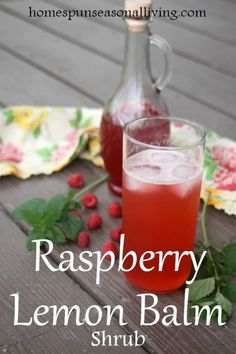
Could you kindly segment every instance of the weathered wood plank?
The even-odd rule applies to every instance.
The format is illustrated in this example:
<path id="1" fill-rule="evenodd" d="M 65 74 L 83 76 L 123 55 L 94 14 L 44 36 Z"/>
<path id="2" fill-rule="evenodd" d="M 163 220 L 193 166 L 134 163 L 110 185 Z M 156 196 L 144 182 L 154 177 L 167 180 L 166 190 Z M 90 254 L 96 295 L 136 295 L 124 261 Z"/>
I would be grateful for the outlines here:
<path id="1" fill-rule="evenodd" d="M 236 76 L 236 69 L 234 63 L 234 57 L 236 60 L 236 48 L 204 36 L 185 29 L 175 25 L 175 22 L 167 21 L 169 22 L 154 18 L 152 25 L 152 31 L 166 38 L 172 46 L 175 53 L 186 58 L 193 60 L 210 67 L 217 71 L 230 74 Z M 84 46 L 88 45 L 92 42 L 93 50 L 97 49 L 100 55 L 111 57 L 114 61 L 123 59 L 123 40 L 118 43 L 113 35 L 114 41 L 107 47 L 102 44 L 107 42 L 107 38 L 108 33 L 104 31 L 103 36 L 97 36 L 96 41 L 94 35 L 97 31 L 96 21 L 84 18 L 79 19 L 80 27 L 77 20 L 71 21 L 69 25 L 67 20 L 61 21 L 53 21 L 49 18 L 44 18 L 40 21 L 40 25 L 44 24 L 44 28 L 55 31 L 68 40 L 72 40 L 76 43 Z M 37 1 L 37 8 L 46 8 L 50 10 L 59 8 L 48 3 Z M 114 20 L 117 25 L 120 32 L 124 33 L 125 26 L 121 19 Z M 105 24 L 113 24 L 113 21 L 104 21 Z M 109 36 L 113 32 L 111 29 Z M 36 22 L 36 19 L 31 20 Z M 111 42 L 109 37 L 108 41 Z"/>
<path id="2" fill-rule="evenodd" d="M 55 43 L 55 37 L 51 35 L 47 34 L 47 40 L 42 41 L 42 37 L 46 38 L 45 32 L 37 30 L 24 24 L 23 31 L 28 27 L 31 33 L 35 33 L 35 37 L 31 36 L 31 38 L 38 38 L 39 46 L 35 47 L 30 46 L 31 50 L 37 50 L 44 53 L 44 57 L 37 55 L 37 59 L 45 65 L 47 61 L 47 66 L 54 61 L 53 65 L 50 66 L 50 70 L 58 75 L 65 76 L 74 84 L 80 85 L 80 87 L 86 87 L 87 91 L 92 92 L 96 89 L 94 96 L 100 99 L 103 96 L 108 97 L 110 92 L 111 82 L 116 83 L 115 77 L 119 76 L 120 72 L 119 67 L 93 53 L 88 54 L 88 51 L 68 43 L 63 40 L 57 40 Z M 181 58 L 176 55 L 174 59 L 174 71 L 172 81 L 169 87 L 195 100 L 230 116 L 235 118 L 235 110 L 236 80 L 227 75 L 217 72 L 203 65 Z M 26 8 L 20 3 L 10 3 L 6 6 L 11 10 L 27 17 L 26 12 Z M 104 30 L 104 26 L 98 26 L 94 40 L 103 34 Z M 11 29 L 13 34 L 18 22 L 14 18 L 14 28 Z M 94 80 L 88 80 L 88 71 L 91 76 Z M 99 85 L 99 91 L 95 86 L 96 81 Z M 30 36 L 25 33 L 25 37 L 29 40 Z M 12 43 L 12 47 L 20 47 Z M 74 67 L 79 67 L 74 73 Z M 106 76 L 103 69 L 106 68 Z M 71 70 L 73 70 L 73 74 L 71 76 Z M 108 42 L 112 42 L 112 38 Z M 117 67 L 119 75 L 117 75 Z M 103 81 L 103 85 L 99 84 Z M 16 36 L 14 36 L 16 43 Z M 42 44 L 40 49 L 40 42 Z M 61 55 L 63 49 L 63 55 Z"/>
<path id="3" fill-rule="evenodd" d="M 233 0 L 222 0 L 225 1 L 227 3 L 234 4 L 235 6 L 235 1 Z"/>
<path id="4" fill-rule="evenodd" d="M 218 329 L 214 325 L 207 329 L 203 324 L 198 327 L 187 327 L 187 332 L 182 328 L 166 328 L 160 325 L 149 328 L 142 328 L 142 332 L 146 333 L 151 339 L 152 347 L 156 350 L 162 350 L 166 353 L 170 352 L 177 353 L 174 337 L 178 336 L 178 345 L 187 353 L 191 353 L 192 343 L 194 344 L 192 353 L 197 353 L 201 348 L 203 353 L 219 353 L 223 351 L 225 338 L 230 338 L 228 352 L 231 353 L 236 344 L 236 339 L 233 335 L 235 328 L 235 315 L 228 329 L 224 330 L 224 338 L 221 334 L 222 329 Z M 50 177 L 36 177 L 23 182 L 18 181 L 14 178 L 4 178 L 0 187 L 1 201 L 7 208 L 11 208 L 17 204 L 35 195 L 47 196 L 48 197 L 59 192 L 65 192 L 67 187 L 64 182 L 69 173 L 72 173 L 78 170 L 85 175 L 87 180 L 90 181 L 95 178 L 95 175 L 100 174 L 100 170 L 94 169 L 90 170 L 90 163 L 75 162 L 70 167 L 61 172 Z M 100 287 L 95 287 L 95 273 L 80 274 L 70 273 L 68 274 L 92 294 L 96 299 L 105 303 L 117 304 L 119 301 L 123 305 L 129 322 L 133 328 L 137 328 L 140 314 L 139 303 L 136 297 L 137 291 L 128 285 L 121 274 L 117 274 L 116 270 L 111 270 L 109 274 L 105 273 Z M 236 219 L 225 215 L 209 208 L 209 232 L 214 241 L 218 244 L 235 239 L 235 233 Z M 103 214 L 105 225 L 102 229 L 95 232 L 94 231 L 90 248 L 92 251 L 101 250 L 104 243 L 108 238 L 108 230 L 120 221 L 112 221 L 107 215 L 105 211 L 109 201 L 115 198 L 109 194 L 105 184 L 96 191 L 100 201 L 99 211 Z M 160 297 L 159 309 L 162 310 L 165 305 L 170 304 L 175 304 L 180 312 L 180 319 L 182 313 L 183 297 L 182 290 L 172 294 L 168 294 Z M 64 248 L 62 247 L 56 247 L 54 254 L 55 260 L 57 261 L 60 253 Z M 76 254 L 78 250 L 73 244 L 71 248 Z M 6 192 L 11 190 L 11 196 Z M 215 343 L 214 347 L 211 343 Z"/>
<path id="5" fill-rule="evenodd" d="M 118 327 L 114 320 L 108 328 L 105 323 L 105 316 L 99 325 L 90 328 L 86 325 L 77 327 L 73 315 L 68 326 L 63 326 L 62 318 L 59 317 L 58 325 L 56 327 L 49 324 L 42 327 L 36 326 L 35 324 L 27 327 L 19 326 L 13 326 L 13 299 L 9 294 L 19 292 L 20 296 L 20 321 L 28 321 L 36 307 L 40 305 L 63 305 L 72 306 L 76 304 L 80 305 L 82 314 L 90 305 L 99 305 L 88 293 L 83 290 L 72 280 L 64 273 L 52 273 L 43 265 L 39 273 L 34 271 L 34 255 L 27 252 L 25 246 L 25 236 L 0 209 L 0 223 L 1 227 L 0 238 L 1 242 L 0 255 L 1 261 L 0 284 L 0 306 L 1 310 L 0 323 L 0 351 L 11 353 L 67 353 L 86 352 L 90 353 L 93 349 L 91 346 L 91 332 L 97 330 L 102 330 L 106 329 L 108 333 L 112 334 L 125 333 L 123 329 Z M 141 349 L 131 347 L 128 351 L 133 352 L 144 353 L 145 351 Z M 119 347 L 114 347 L 111 352 L 120 353 Z M 51 315 L 46 317 L 51 323 Z M 95 351 L 100 353 L 101 348 Z"/>
<path id="6" fill-rule="evenodd" d="M 90 106 L 94 106 L 98 104 L 83 95 L 41 71 L 28 65 L 0 48 L 1 75 L 0 86 L 0 100 L 3 105 L 25 104 L 46 105 L 50 105 L 61 106 L 65 105 L 70 106 L 77 106 L 82 104 Z"/>
<path id="7" fill-rule="evenodd" d="M 120 74 L 120 66 L 99 57 L 91 52 L 88 57 L 88 52 L 80 48 L 46 33 L 14 18 L 14 27 L 18 33 L 21 33 L 22 40 L 20 44 L 11 33 L 7 35 L 8 40 L 14 48 L 17 53 L 22 53 L 22 47 L 24 52 L 25 57 L 29 57 L 39 65 L 57 74 L 63 79 L 69 80 L 80 88 L 81 84 L 86 86 L 86 90 L 88 91 L 99 100 L 106 100 L 110 93 L 111 87 L 114 87 Z M 172 113 L 188 117 L 219 131 L 221 133 L 225 135 L 227 131 L 230 137 L 235 137 L 235 127 L 234 122 L 218 112 L 185 97 L 181 94 L 166 89 L 165 92 Z M 78 64 L 77 58 L 81 58 L 82 53 L 84 62 L 83 66 Z M 97 65 L 92 65 L 88 68 L 87 64 L 94 61 Z M 114 43 L 113 33 L 109 43 Z M 34 45 L 34 40 L 37 40 L 38 46 Z M 104 28 L 99 26 L 102 32 L 104 32 Z M 106 75 L 104 75 L 104 67 L 106 67 Z M 64 50 L 63 57 L 59 54 Z M 11 20 L 7 18 L 7 24 Z M 88 80 L 90 76 L 94 80 Z M 29 89 L 25 86 L 24 89 Z M 27 34 L 33 34 L 33 36 Z"/>
<path id="8" fill-rule="evenodd" d="M 184 8 L 189 9 L 206 9 L 208 14 L 212 17 L 219 19 L 221 19 L 221 21 L 229 22 L 230 21 L 234 23 L 235 25 L 235 2 L 233 3 L 226 2 L 221 0 L 198 0 L 197 2 L 194 0 L 176 0 L 176 2 Z M 158 3 L 156 2 L 158 1 L 154 0 L 154 3 Z M 117 0 L 112 0 L 112 1 L 116 1 Z M 173 1 L 170 2 L 173 3 Z"/>
<path id="9" fill-rule="evenodd" d="M 206 10 L 206 17 L 190 17 L 178 18 L 177 20 L 173 21 L 167 18 L 163 18 L 164 21 L 169 23 L 173 22 L 176 26 L 181 27 L 187 31 L 204 35 L 206 37 L 217 40 L 224 43 L 235 46 L 236 42 L 234 34 L 236 29 L 235 26 L 234 15 L 235 7 L 231 4 L 226 8 L 223 3 L 219 1 L 217 2 L 207 3 L 206 1 L 184 0 L 179 0 L 175 1 L 171 0 L 162 0 L 161 2 L 154 0 L 154 9 L 158 9 L 161 7 L 162 10 L 177 10 L 179 13 L 183 10 Z M 119 5 L 119 9 L 123 7 L 123 0 L 111 0 L 111 3 Z M 47 0 L 50 1 L 63 1 L 61 0 Z"/>
<path id="10" fill-rule="evenodd" d="M 224 2 L 228 0 L 198 0 L 197 2 L 194 0 L 176 0 L 175 2 L 172 0 L 163 0 L 160 2 L 156 0 L 153 0 L 153 8 L 158 10 L 161 6 L 161 9 L 165 9 L 169 10 L 176 9 L 187 9 L 185 10 L 192 9 L 206 9 L 207 14 L 212 17 L 220 19 L 226 22 L 230 21 L 235 24 L 235 18 L 234 14 L 235 10 L 235 2 Z M 123 5 L 123 0 L 110 0 L 110 2 L 121 6 Z"/>
<path id="11" fill-rule="evenodd" d="M 224 21 L 221 17 L 217 18 L 212 12 L 211 10 L 214 4 L 210 6 L 202 4 L 202 6 L 198 5 L 198 1 L 194 6 L 189 5 L 188 1 L 184 0 L 187 5 L 179 4 L 172 0 L 164 1 L 160 2 L 155 0 L 157 10 L 160 6 L 164 9 L 174 9 L 178 10 L 187 9 L 200 9 L 204 8 L 209 9 L 207 13 L 207 18 L 184 18 L 176 20 L 176 25 L 184 28 L 190 31 L 200 33 L 210 38 L 218 40 L 233 45 L 236 43 L 234 34 L 235 32 L 235 22 Z M 117 4 L 117 0 L 100 0 L 98 5 L 94 0 L 80 0 L 79 7 L 77 1 L 75 0 L 66 1 L 62 0 L 48 0 L 46 1 L 54 4 L 61 3 L 66 9 L 70 6 L 81 9 L 123 9 L 123 4 L 122 0 L 119 0 L 119 4 Z M 110 19 L 114 24 L 120 19 L 115 17 Z M 104 21 L 101 17 L 98 21 Z M 104 20 L 107 22 L 108 18 Z M 170 21 L 167 19 L 168 23 Z"/>

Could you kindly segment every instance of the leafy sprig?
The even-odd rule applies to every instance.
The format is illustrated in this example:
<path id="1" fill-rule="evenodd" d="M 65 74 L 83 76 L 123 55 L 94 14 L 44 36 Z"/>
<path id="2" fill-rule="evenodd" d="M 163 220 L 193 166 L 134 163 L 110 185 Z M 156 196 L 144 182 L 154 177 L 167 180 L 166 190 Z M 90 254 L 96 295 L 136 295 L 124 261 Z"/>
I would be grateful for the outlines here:
<path id="1" fill-rule="evenodd" d="M 195 281 L 189 286 L 189 299 L 191 305 L 197 305 L 201 308 L 207 304 L 211 309 L 217 305 L 220 305 L 222 309 L 222 320 L 225 322 L 231 317 L 233 309 L 232 303 L 236 302 L 236 283 L 233 282 L 233 279 L 236 275 L 236 243 L 230 243 L 220 248 L 215 247 L 209 240 L 206 227 L 206 215 L 208 203 L 210 196 L 210 194 L 204 204 L 201 215 L 201 221 L 202 239 L 195 254 L 196 259 L 199 260 L 203 251 L 207 251 L 207 253 Z M 215 312 L 212 317 L 213 319 L 217 320 L 217 316 Z M 195 312 L 190 308 L 190 314 L 194 315 Z M 202 312 L 202 316 L 204 316 L 204 312 Z"/>
<path id="2" fill-rule="evenodd" d="M 35 244 L 32 240 L 43 239 L 48 239 L 58 244 L 63 244 L 69 241 L 76 241 L 78 234 L 84 227 L 83 223 L 80 217 L 71 213 L 72 210 L 80 209 L 81 205 L 79 201 L 81 196 L 87 193 L 105 181 L 109 177 L 105 175 L 90 184 L 77 193 L 72 190 L 68 192 L 66 196 L 59 194 L 48 200 L 48 201 L 42 198 L 32 198 L 14 209 L 13 213 L 14 217 L 25 222 L 30 227 L 29 236 L 27 239 L 27 249 L 30 251 L 35 249 Z"/>

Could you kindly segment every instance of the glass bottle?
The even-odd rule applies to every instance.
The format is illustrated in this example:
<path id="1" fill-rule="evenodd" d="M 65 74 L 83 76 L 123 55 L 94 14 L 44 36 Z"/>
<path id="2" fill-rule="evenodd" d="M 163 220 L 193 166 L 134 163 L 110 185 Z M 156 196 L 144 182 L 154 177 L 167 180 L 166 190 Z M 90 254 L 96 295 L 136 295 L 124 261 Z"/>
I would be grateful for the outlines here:
<path id="1" fill-rule="evenodd" d="M 170 70 L 170 65 L 172 50 L 168 43 L 162 38 L 156 35 L 152 35 L 149 30 L 150 18 L 145 18 L 126 18 L 125 20 L 127 27 L 126 35 L 125 58 L 120 82 L 112 96 L 105 105 L 100 129 L 101 153 L 104 160 L 105 166 L 110 176 L 108 184 L 111 191 L 118 195 L 122 195 L 122 150 L 123 128 L 126 123 L 134 119 L 145 116 L 169 115 L 168 107 L 161 95 L 161 91 L 169 81 L 171 75 Z M 165 62 L 165 67 L 162 76 L 156 81 L 153 80 L 150 67 L 150 61 L 149 57 L 150 45 L 153 45 L 163 50 Z"/>

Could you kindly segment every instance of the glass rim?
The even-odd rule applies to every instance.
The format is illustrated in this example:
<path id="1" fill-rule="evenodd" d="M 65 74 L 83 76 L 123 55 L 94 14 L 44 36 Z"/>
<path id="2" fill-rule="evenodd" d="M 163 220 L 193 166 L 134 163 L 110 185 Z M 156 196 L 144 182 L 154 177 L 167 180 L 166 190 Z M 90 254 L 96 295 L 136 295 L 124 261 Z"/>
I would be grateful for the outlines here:
<path id="1" fill-rule="evenodd" d="M 201 125 L 197 123 L 193 122 L 189 120 L 174 116 L 142 116 L 144 117 L 137 118 L 125 124 L 123 129 L 124 135 L 127 139 L 128 140 L 133 143 L 144 147 L 151 148 L 159 150 L 172 150 L 170 151 L 178 150 L 182 150 L 189 149 L 193 148 L 197 146 L 204 145 L 206 138 L 206 132 L 205 128 Z M 145 120 L 150 119 L 148 118 L 155 119 L 164 120 L 168 120 L 172 122 L 184 123 L 192 127 L 196 130 L 198 130 L 200 134 L 200 138 L 197 141 L 190 144 L 186 144 L 181 146 L 162 146 L 154 145 L 147 143 L 141 141 L 135 138 L 131 137 L 127 131 L 127 128 L 133 123 L 138 121 Z"/>

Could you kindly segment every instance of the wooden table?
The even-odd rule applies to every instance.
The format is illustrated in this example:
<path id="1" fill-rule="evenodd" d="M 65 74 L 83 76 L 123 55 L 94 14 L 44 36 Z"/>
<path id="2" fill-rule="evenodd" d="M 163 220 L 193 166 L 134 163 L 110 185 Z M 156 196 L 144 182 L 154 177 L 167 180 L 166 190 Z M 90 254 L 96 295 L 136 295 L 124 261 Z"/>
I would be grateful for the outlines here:
<path id="1" fill-rule="evenodd" d="M 122 276 L 115 271 L 103 274 L 101 286 L 95 286 L 94 273 L 51 272 L 45 267 L 37 274 L 34 270 L 34 253 L 27 253 L 25 245 L 27 233 L 24 227 L 13 219 L 10 213 L 13 207 L 33 196 L 49 197 L 67 191 L 66 178 L 73 172 L 80 171 L 89 183 L 104 172 L 86 162 L 76 161 L 61 172 L 49 177 L 41 176 L 22 181 L 13 177 L 2 178 L 0 184 L 0 214 L 1 236 L 0 259 L 0 351 L 4 353 L 90 353 L 107 351 L 118 353 L 226 353 L 236 353 L 236 314 L 225 328 L 217 328 L 214 324 L 208 327 L 202 323 L 198 326 L 165 327 L 161 325 L 139 328 L 139 303 L 136 290 L 129 286 Z M 78 19 L 71 21 L 48 18 L 33 19 L 28 17 L 28 5 L 38 9 L 85 8 L 118 9 L 122 3 L 117 0 L 76 0 L 14 1 L 0 0 L 0 106 L 24 104 L 101 107 L 118 81 L 121 70 L 124 41 L 124 25 L 120 18 Z M 166 38 L 174 48 L 174 73 L 171 83 L 163 92 L 172 113 L 201 123 L 228 137 L 236 138 L 236 25 L 235 21 L 236 3 L 232 0 L 168 0 L 161 3 L 162 8 L 187 9 L 203 8 L 207 10 L 207 19 L 184 19 L 179 21 L 153 20 L 152 30 Z M 50 323 L 46 326 L 13 327 L 13 299 L 10 294 L 20 292 L 22 300 L 21 307 L 22 320 L 28 320 L 37 306 L 44 304 L 70 305 L 79 304 L 84 309 L 93 304 L 102 306 L 106 304 L 115 305 L 120 303 L 124 307 L 127 326 L 121 329 L 115 319 L 108 329 L 103 322 L 97 326 L 96 330 L 106 329 L 109 334 L 132 333 L 135 329 L 147 335 L 145 347 L 115 347 L 95 349 L 91 347 L 91 332 L 96 329 L 85 326 L 77 327 L 72 320 L 68 326 L 59 325 L 54 328 Z M 219 244 L 236 239 L 236 219 L 209 207 L 208 226 L 210 238 Z M 115 198 L 108 192 L 105 184 L 96 190 L 100 201 L 99 211 L 103 213 L 106 226 L 94 233 L 91 244 L 91 251 L 100 250 L 108 237 L 108 230 L 117 223 L 111 221 L 104 211 L 109 201 Z M 159 310 L 170 303 L 178 306 L 180 318 L 183 310 L 183 293 L 181 290 L 171 294 L 160 296 Z M 51 258 L 53 265 L 59 262 L 59 253 L 68 247 L 56 247 Z M 71 244 L 68 248 L 78 255 L 79 249 Z M 153 63 L 157 68 L 159 58 L 152 56 Z M 161 2 L 156 2 L 154 6 L 159 7 Z"/>

